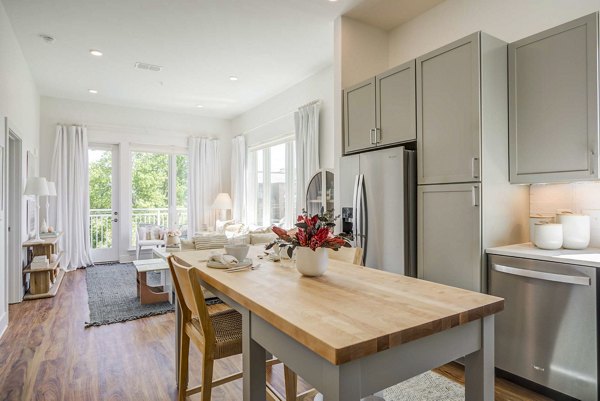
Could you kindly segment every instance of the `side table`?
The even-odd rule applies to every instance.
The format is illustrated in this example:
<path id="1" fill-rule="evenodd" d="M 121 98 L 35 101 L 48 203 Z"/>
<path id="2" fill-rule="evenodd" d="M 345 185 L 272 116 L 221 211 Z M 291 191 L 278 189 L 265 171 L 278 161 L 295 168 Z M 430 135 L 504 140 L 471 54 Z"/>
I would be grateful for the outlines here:
<path id="1" fill-rule="evenodd" d="M 64 270 L 60 269 L 60 262 L 63 256 L 63 252 L 59 252 L 58 247 L 59 240 L 63 233 L 58 233 L 56 236 L 44 238 L 38 242 L 30 240 L 23 243 L 22 247 L 27 249 L 27 266 L 23 271 L 23 275 L 30 274 L 30 287 L 23 299 L 27 300 L 43 298 L 54 297 L 57 293 L 64 276 Z M 57 254 L 56 260 L 49 263 L 48 267 L 32 269 L 31 264 L 33 257 L 42 255 L 47 257 L 49 261 L 52 254 Z"/>

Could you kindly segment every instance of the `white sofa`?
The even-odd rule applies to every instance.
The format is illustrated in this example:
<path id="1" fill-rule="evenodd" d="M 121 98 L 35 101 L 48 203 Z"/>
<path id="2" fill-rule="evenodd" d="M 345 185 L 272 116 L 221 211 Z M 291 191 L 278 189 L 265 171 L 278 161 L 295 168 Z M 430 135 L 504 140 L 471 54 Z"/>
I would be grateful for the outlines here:
<path id="1" fill-rule="evenodd" d="M 217 221 L 217 223 L 215 231 L 211 231 L 197 232 L 192 239 L 181 240 L 181 250 L 202 249 L 213 249 L 222 248 L 225 244 L 229 243 L 246 244 L 250 245 L 265 244 L 270 242 L 276 238 L 276 234 L 268 227 L 249 226 L 232 220 L 228 221 Z"/>

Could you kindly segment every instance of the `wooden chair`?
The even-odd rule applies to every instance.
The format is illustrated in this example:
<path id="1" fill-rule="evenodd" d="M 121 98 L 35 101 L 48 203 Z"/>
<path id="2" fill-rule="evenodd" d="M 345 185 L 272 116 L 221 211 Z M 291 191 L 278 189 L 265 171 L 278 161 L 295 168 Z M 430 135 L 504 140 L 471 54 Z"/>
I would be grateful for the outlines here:
<path id="1" fill-rule="evenodd" d="M 214 360 L 224 358 L 242 353 L 242 316 L 233 309 L 227 309 L 211 314 L 206 305 L 203 293 L 199 280 L 199 271 L 195 268 L 181 264 L 171 255 L 167 258 L 178 300 L 178 304 L 181 310 L 180 333 L 179 384 L 178 382 L 179 401 L 184 401 L 186 397 L 201 392 L 201 401 L 210 401 L 212 388 L 240 378 L 244 375 L 240 372 L 213 381 L 213 370 Z M 202 355 L 202 385 L 187 389 L 190 340 L 198 347 Z M 296 378 L 292 371 L 285 368 L 286 399 L 296 399 Z M 267 366 L 280 362 L 275 359 L 266 361 Z"/>
<path id="2" fill-rule="evenodd" d="M 343 247 L 336 251 L 328 249 L 329 257 L 330 259 L 335 260 L 351 263 L 357 265 L 362 265 L 363 249 L 361 248 L 351 248 Z"/>

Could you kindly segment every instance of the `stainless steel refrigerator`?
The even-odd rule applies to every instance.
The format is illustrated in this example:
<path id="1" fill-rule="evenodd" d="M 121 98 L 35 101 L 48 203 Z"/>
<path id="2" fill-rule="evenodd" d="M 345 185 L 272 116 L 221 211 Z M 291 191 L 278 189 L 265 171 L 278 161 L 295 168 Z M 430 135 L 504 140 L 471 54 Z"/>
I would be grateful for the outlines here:
<path id="1" fill-rule="evenodd" d="M 416 152 L 401 147 L 397 147 L 342 157 L 340 161 L 340 201 L 343 231 L 353 233 L 355 246 L 363 248 L 365 266 L 414 277 L 416 272 Z"/>

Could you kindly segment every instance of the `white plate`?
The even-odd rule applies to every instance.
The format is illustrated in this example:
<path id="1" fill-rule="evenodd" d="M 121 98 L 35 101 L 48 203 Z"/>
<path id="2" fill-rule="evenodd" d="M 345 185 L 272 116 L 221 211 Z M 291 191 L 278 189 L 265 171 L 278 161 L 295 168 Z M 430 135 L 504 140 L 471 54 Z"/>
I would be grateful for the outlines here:
<path id="1" fill-rule="evenodd" d="M 252 259 L 248 258 L 246 258 L 246 259 L 237 263 L 238 264 L 225 265 L 219 262 L 213 261 L 208 261 L 207 263 L 207 267 L 218 269 L 223 269 L 236 268 L 247 267 L 252 265 Z"/>

